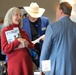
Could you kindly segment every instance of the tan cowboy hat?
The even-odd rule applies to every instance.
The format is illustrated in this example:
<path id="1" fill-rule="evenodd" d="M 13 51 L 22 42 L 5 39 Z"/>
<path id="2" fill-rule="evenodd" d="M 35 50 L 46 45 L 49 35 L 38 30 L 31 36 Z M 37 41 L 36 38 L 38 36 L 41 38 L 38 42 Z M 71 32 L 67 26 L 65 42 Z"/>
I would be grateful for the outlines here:
<path id="1" fill-rule="evenodd" d="M 36 3 L 33 2 L 29 5 L 31 6 L 27 6 L 23 7 L 30 16 L 36 18 L 41 17 L 45 11 L 45 9 L 43 8 L 39 8 L 38 4 L 35 2 Z"/>

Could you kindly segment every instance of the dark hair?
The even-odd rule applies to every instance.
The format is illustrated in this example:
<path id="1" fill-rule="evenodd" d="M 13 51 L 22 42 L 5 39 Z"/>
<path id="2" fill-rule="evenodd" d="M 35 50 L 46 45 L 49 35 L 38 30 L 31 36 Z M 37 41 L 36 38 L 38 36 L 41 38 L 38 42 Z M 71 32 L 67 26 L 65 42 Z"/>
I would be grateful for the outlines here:
<path id="1" fill-rule="evenodd" d="M 27 13 L 26 13 L 22 15 L 24 16 L 22 17 L 27 17 Z"/>
<path id="2" fill-rule="evenodd" d="M 71 15 L 72 7 L 68 2 L 62 2 L 61 4 L 60 2 L 59 9 L 61 9 L 64 13 L 65 14 L 66 14 L 70 16 Z"/>

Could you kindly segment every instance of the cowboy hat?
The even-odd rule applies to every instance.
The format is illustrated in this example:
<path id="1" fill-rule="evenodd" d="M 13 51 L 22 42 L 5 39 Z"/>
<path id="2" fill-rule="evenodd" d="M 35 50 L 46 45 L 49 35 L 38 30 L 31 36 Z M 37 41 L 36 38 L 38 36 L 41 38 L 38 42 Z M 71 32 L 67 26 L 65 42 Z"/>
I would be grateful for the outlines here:
<path id="1" fill-rule="evenodd" d="M 33 2 L 29 5 L 31 6 L 27 6 L 23 7 L 30 16 L 36 18 L 41 17 L 45 11 L 45 9 L 43 8 L 39 8 L 38 4 L 35 2 L 36 3 Z"/>

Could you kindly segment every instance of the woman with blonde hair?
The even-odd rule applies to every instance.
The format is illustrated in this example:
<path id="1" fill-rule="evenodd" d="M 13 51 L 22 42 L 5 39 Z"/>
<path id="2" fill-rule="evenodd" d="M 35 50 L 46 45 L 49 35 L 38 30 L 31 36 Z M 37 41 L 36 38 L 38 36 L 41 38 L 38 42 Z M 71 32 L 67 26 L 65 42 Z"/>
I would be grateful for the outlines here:
<path id="1" fill-rule="evenodd" d="M 12 7 L 14 8 L 9 9 L 5 16 L 4 20 L 4 24 L 5 28 L 2 29 L 1 36 L 1 43 L 3 52 L 8 56 L 8 67 L 7 72 L 8 70 L 8 75 L 33 75 L 33 66 L 31 57 L 29 53 L 29 49 L 32 48 L 34 48 L 34 46 L 30 40 L 29 39 L 25 31 L 21 29 L 21 24 L 22 16 L 20 10 L 16 7 Z"/>

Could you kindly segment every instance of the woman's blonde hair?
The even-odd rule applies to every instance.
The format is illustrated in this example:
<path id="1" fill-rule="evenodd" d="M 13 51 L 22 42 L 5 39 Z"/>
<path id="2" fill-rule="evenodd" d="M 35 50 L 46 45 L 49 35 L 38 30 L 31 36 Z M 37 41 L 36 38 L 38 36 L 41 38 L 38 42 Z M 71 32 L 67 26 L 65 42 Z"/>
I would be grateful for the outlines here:
<path id="1" fill-rule="evenodd" d="M 6 14 L 4 20 L 4 26 L 8 26 L 12 24 L 12 17 L 17 9 L 21 14 L 21 10 L 20 12 L 19 8 L 15 7 L 13 7 L 9 9 Z M 20 24 L 22 27 L 22 21 L 21 19 L 21 24 Z M 21 15 L 22 17 L 22 14 Z"/>

